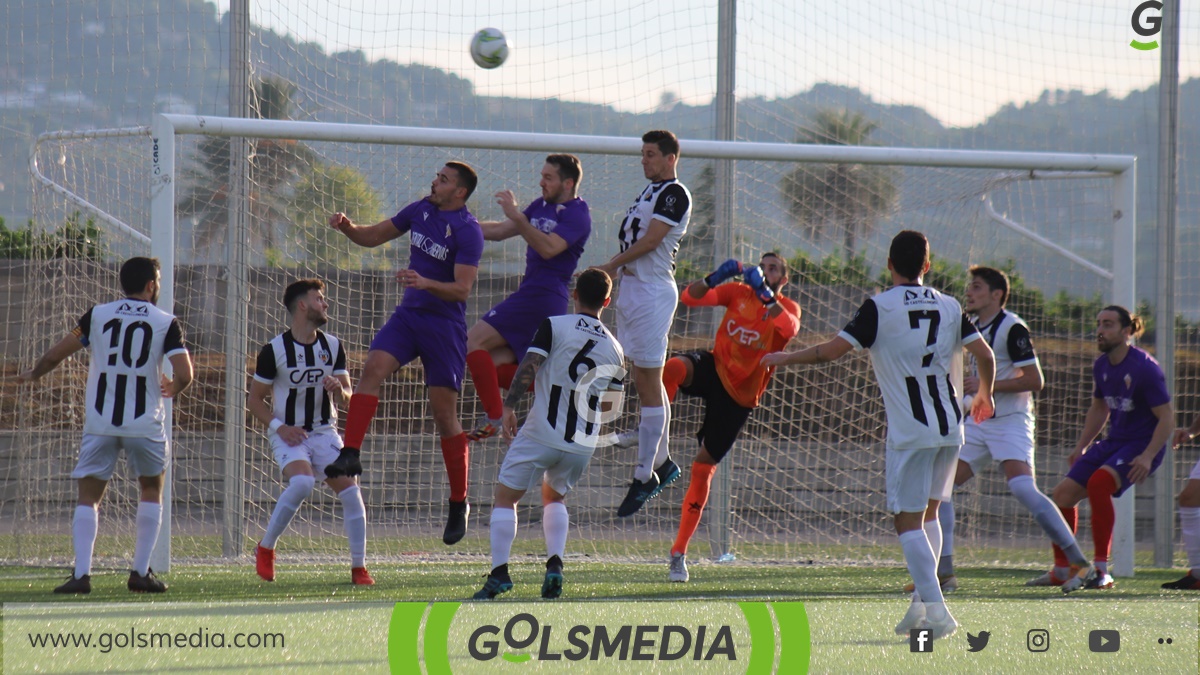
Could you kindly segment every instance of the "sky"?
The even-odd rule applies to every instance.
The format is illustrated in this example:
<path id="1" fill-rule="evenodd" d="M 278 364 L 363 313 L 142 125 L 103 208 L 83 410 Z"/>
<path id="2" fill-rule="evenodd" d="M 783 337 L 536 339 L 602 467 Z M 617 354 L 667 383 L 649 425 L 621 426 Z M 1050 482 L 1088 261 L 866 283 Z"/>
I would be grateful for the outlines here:
<path id="1" fill-rule="evenodd" d="M 846 0 L 836 3 L 741 0 L 737 6 L 738 60 L 736 90 L 739 97 L 790 97 L 821 81 L 856 87 L 883 103 L 919 105 L 950 127 L 979 124 L 1005 104 L 1035 100 L 1045 89 L 1105 90 L 1116 97 L 1157 83 L 1161 50 L 1137 51 L 1128 44 L 1136 35 L 1130 17 L 1140 0 L 984 0 Z M 709 103 L 716 90 L 717 0 L 658 0 L 652 3 L 628 0 L 515 0 L 416 2 L 409 0 L 250 0 L 252 22 L 323 46 L 327 51 L 362 50 L 370 58 L 435 66 L 472 80 L 478 94 L 561 99 L 608 104 L 625 111 L 642 112 L 654 109 L 668 92 L 693 105 Z M 470 61 L 466 46 L 473 31 L 489 25 L 505 32 L 513 46 L 510 60 L 497 70 L 481 70 Z M 1200 8 L 1185 6 L 1181 22 L 1181 77 L 1200 75 L 1200 31 Z M 219 0 L 218 9 L 226 12 L 229 0 Z"/>

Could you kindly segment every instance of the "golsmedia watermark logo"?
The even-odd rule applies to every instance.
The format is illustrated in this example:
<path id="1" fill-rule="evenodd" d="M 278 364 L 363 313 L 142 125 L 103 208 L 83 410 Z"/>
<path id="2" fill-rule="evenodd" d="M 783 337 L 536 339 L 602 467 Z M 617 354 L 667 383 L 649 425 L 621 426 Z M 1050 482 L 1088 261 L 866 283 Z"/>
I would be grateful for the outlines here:
<path id="1" fill-rule="evenodd" d="M 1133 30 L 1138 36 L 1146 38 L 1153 38 L 1161 32 L 1163 3 L 1157 0 L 1148 0 L 1138 5 L 1133 11 L 1131 18 L 1131 25 Z M 1135 39 L 1130 42 L 1130 46 L 1138 50 L 1147 51 L 1156 49 L 1160 46 L 1156 39 L 1145 42 Z"/>
<path id="2" fill-rule="evenodd" d="M 510 667 L 516 673 L 526 664 L 536 664 L 539 672 L 589 663 L 594 667 L 647 668 L 656 672 L 769 673 L 804 673 L 808 670 L 810 641 L 807 616 L 801 603 L 727 602 L 684 602 L 634 603 L 528 603 L 401 603 L 395 606 L 389 630 L 388 656 L 392 673 L 487 673 Z"/>

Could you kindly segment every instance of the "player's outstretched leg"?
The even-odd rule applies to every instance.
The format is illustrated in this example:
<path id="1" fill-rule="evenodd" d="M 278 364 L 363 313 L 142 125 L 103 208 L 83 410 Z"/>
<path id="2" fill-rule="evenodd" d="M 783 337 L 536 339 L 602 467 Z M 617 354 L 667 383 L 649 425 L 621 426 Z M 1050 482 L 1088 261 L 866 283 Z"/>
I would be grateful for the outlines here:
<path id="1" fill-rule="evenodd" d="M 355 447 L 345 446 L 340 450 L 338 458 L 325 467 L 326 476 L 330 478 L 345 477 L 353 477 L 361 475 L 363 471 L 359 449 Z"/>
<path id="2" fill-rule="evenodd" d="M 652 472 L 647 482 L 635 478 L 631 483 L 625 497 L 619 506 L 617 512 L 617 517 L 628 517 L 637 512 L 652 496 L 656 494 L 659 487 L 659 480 L 656 473 Z"/>

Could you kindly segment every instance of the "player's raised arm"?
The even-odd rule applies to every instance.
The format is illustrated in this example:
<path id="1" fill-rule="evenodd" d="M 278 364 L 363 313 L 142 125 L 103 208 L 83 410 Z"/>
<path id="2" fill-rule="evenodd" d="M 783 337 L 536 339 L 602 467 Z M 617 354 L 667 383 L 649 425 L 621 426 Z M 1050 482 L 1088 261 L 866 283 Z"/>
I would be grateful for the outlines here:
<path id="1" fill-rule="evenodd" d="M 777 352 L 763 356 L 762 365 L 769 367 L 798 364 L 803 365 L 814 365 L 831 362 L 840 358 L 855 348 L 851 343 L 839 335 L 828 341 L 796 352 Z"/>
<path id="2" fill-rule="evenodd" d="M 330 226 L 337 230 L 358 246 L 370 248 L 377 247 L 400 236 L 404 233 L 395 225 L 391 219 L 386 219 L 370 226 L 355 225 L 345 213 L 337 212 L 330 216 L 329 222 Z"/>

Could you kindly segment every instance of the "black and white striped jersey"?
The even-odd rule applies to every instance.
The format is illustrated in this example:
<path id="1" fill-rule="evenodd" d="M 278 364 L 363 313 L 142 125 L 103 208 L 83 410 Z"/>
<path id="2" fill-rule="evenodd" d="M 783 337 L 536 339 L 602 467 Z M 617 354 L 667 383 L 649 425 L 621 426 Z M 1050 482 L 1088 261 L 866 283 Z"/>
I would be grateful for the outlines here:
<path id="1" fill-rule="evenodd" d="M 261 383 L 272 385 L 273 416 L 287 425 L 300 427 L 309 432 L 327 430 L 336 427 L 337 410 L 323 384 L 324 377 L 348 373 L 343 345 L 337 337 L 318 330 L 316 340 L 311 344 L 298 343 L 289 330 L 272 339 L 262 347 L 258 356 L 254 378 Z"/>
<path id="2" fill-rule="evenodd" d="M 960 364 L 962 346 L 981 337 L 973 324 L 965 317 L 957 299 L 930 288 L 914 284 L 895 286 L 865 301 L 853 318 L 839 334 L 856 348 L 870 350 L 872 363 L 884 401 L 887 424 L 887 447 L 902 450 L 962 445 L 963 441 L 962 414 L 951 372 L 956 361 Z"/>
<path id="3" fill-rule="evenodd" d="M 979 325 L 977 316 L 971 320 L 993 349 L 996 367 L 995 380 L 999 381 L 1016 377 L 1017 370 L 1028 366 L 1037 367 L 1038 361 L 1027 325 L 1018 315 L 1002 309 L 987 325 Z M 1031 391 L 1016 392 L 995 392 L 993 396 L 995 408 L 994 417 L 1020 414 L 1033 416 L 1033 396 Z M 969 357 L 971 374 L 978 375 L 974 357 Z M 965 404 L 969 406 L 971 397 L 966 397 Z"/>
<path id="4" fill-rule="evenodd" d="M 675 257 L 682 237 L 686 233 L 691 213 L 691 194 L 677 178 L 648 184 L 628 211 L 619 229 L 620 250 L 623 252 L 639 240 L 649 227 L 652 220 L 659 220 L 671 226 L 663 241 L 651 252 L 625 265 L 625 269 L 642 281 L 662 281 L 674 284 Z"/>
<path id="5" fill-rule="evenodd" d="M 86 396 L 87 408 L 84 433 L 102 435 L 166 440 L 165 411 L 160 384 L 163 358 L 186 352 L 181 326 L 176 318 L 145 300 L 128 298 L 94 306 L 81 317 L 74 332 L 91 352 Z"/>

